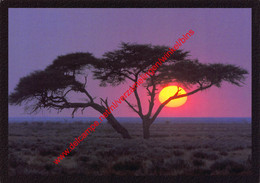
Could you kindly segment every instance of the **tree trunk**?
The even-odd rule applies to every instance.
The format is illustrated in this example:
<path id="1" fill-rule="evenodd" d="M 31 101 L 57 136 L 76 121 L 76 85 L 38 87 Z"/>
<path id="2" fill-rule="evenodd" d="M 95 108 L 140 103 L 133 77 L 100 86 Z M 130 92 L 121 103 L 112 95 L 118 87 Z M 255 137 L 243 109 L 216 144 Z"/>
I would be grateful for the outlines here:
<path id="1" fill-rule="evenodd" d="M 107 118 L 108 122 L 117 132 L 121 134 L 122 137 L 127 139 L 131 139 L 131 137 L 128 132 L 116 119 L 113 115 L 112 112 Z"/>
<path id="2" fill-rule="evenodd" d="M 143 138 L 145 139 L 149 139 L 150 137 L 150 129 L 149 131 L 150 125 L 150 121 L 148 120 L 143 120 Z"/>
<path id="3" fill-rule="evenodd" d="M 131 137 L 128 132 L 127 129 L 122 126 L 116 119 L 113 115 L 112 113 L 110 114 L 109 114 L 107 118 L 108 122 L 115 130 L 117 132 L 120 134 L 121 134 L 122 137 L 127 139 L 131 139 Z M 97 104 L 93 104 L 92 107 L 93 108 L 98 111 L 102 114 L 106 111 L 104 107 Z"/>

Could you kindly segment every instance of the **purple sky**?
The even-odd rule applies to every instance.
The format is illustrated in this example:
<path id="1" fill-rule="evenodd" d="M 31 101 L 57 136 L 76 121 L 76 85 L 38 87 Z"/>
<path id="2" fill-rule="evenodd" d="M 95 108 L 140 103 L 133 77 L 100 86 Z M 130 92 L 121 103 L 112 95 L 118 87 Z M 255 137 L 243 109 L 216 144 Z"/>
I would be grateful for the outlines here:
<path id="1" fill-rule="evenodd" d="M 175 41 L 185 33 L 192 29 L 195 33 L 182 47 L 182 49 L 191 51 L 191 58 L 198 58 L 201 63 L 225 63 L 238 65 L 248 70 L 250 74 L 246 80 L 246 85 L 242 87 L 225 84 L 220 88 L 213 87 L 207 90 L 188 97 L 186 104 L 178 108 L 164 108 L 159 117 L 251 117 L 251 9 L 146 9 L 40 9 L 36 9 L 9 9 L 9 93 L 13 91 L 20 78 L 27 75 L 33 71 L 43 69 L 53 61 L 57 56 L 74 52 L 91 52 L 97 57 L 101 57 L 104 52 L 116 49 L 121 41 L 128 42 L 134 42 L 142 44 L 150 43 L 154 45 L 168 45 L 173 47 Z M 111 102 L 121 96 L 128 89 L 128 84 L 122 85 L 115 88 L 110 87 L 104 88 L 99 87 L 98 82 L 90 79 L 88 89 L 93 96 L 98 96 L 107 97 Z M 122 117 L 129 116 L 138 116 L 129 109 L 126 104 L 122 104 L 114 111 L 114 115 Z M 9 117 L 29 116 L 23 112 L 23 106 L 9 106 Z M 70 111 L 66 110 L 58 115 L 54 110 L 50 113 L 45 111 L 38 114 L 35 116 L 70 116 Z M 80 112 L 75 116 L 98 117 L 101 115 L 95 111 L 90 109 L 86 109 L 82 116 Z M 146 101 L 145 90 L 140 89 L 144 110 L 148 105 Z M 158 107 L 159 101 L 156 96 L 155 109 Z M 132 95 L 129 101 L 135 101 Z"/>

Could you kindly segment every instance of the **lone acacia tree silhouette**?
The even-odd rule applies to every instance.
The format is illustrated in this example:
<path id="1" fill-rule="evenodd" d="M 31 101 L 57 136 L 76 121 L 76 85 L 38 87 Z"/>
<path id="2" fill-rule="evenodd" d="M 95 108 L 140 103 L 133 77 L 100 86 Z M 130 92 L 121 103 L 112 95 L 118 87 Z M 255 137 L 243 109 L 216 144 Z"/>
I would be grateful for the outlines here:
<path id="1" fill-rule="evenodd" d="M 72 116 L 79 108 L 83 112 L 84 109 L 90 107 L 103 114 L 107 110 L 104 106 L 94 102 L 94 99 L 86 89 L 87 81 L 86 70 L 90 70 L 100 64 L 99 60 L 89 53 L 75 53 L 62 56 L 60 56 L 50 65 L 43 71 L 36 71 L 25 77 L 21 78 L 13 93 L 9 97 L 9 103 L 13 105 L 20 105 L 25 102 L 25 110 L 30 113 L 36 112 L 44 108 L 48 110 L 55 109 L 59 112 L 65 109 L 73 109 Z M 112 113 L 107 116 L 108 123 L 115 129 L 115 131 L 121 134 L 123 138 L 131 138 L 128 132 L 115 118 Z M 85 98 L 85 102 L 79 102 L 74 99 L 73 94 L 83 95 Z M 84 75 L 84 82 L 80 82 L 83 78 Z"/>
<path id="2" fill-rule="evenodd" d="M 169 51 L 169 47 L 163 46 L 155 46 L 144 44 L 139 44 L 121 43 L 120 48 L 114 51 L 106 52 L 101 59 L 96 58 L 90 53 L 76 53 L 60 56 L 50 65 L 43 71 L 36 71 L 25 77 L 21 78 L 13 93 L 9 97 L 10 104 L 15 105 L 20 105 L 25 102 L 26 107 L 25 109 L 31 113 L 43 109 L 55 109 L 59 112 L 65 109 L 73 109 L 72 116 L 79 109 L 83 110 L 90 107 L 103 114 L 109 109 L 108 100 L 101 99 L 100 104 L 96 103 L 94 97 L 86 90 L 87 82 L 86 72 L 91 71 L 95 79 L 100 80 L 100 85 L 104 86 L 108 85 L 117 86 L 127 81 L 134 83 L 137 82 L 141 74 L 147 71 L 165 52 Z M 166 104 L 175 99 L 191 95 L 209 88 L 213 86 L 220 87 L 223 81 L 240 86 L 248 72 L 241 68 L 233 65 L 223 64 L 203 64 L 195 60 L 188 59 L 189 52 L 185 52 L 177 49 L 171 57 L 156 70 L 155 74 L 146 80 L 142 86 L 146 88 L 149 104 L 147 108 L 149 110 L 144 115 L 143 108 L 138 92 L 138 87 L 134 91 L 134 95 L 136 99 L 136 105 L 132 104 L 127 100 L 124 100 L 131 109 L 138 114 L 142 120 L 143 128 L 143 137 L 147 140 L 150 136 L 150 127 Z M 192 90 L 186 94 L 182 94 L 178 95 L 180 89 L 164 102 L 154 111 L 154 103 L 159 85 L 165 85 L 172 82 L 183 85 Z M 128 132 L 116 119 L 112 113 L 107 116 L 108 122 L 116 131 L 121 134 L 123 138 L 131 138 Z M 86 97 L 84 102 L 73 101 L 72 94 L 84 95 Z"/>
<path id="3" fill-rule="evenodd" d="M 196 93 L 207 89 L 213 86 L 220 87 L 222 82 L 225 81 L 235 85 L 240 86 L 248 72 L 240 67 L 228 64 L 203 64 L 198 62 L 198 60 L 194 60 L 188 59 L 189 52 L 185 52 L 181 50 L 176 50 L 171 57 L 156 70 L 155 74 L 145 81 L 143 85 L 146 88 L 149 102 L 148 112 L 144 114 L 142 104 L 138 92 L 138 87 L 134 91 L 134 95 L 136 99 L 136 104 L 131 104 L 126 98 L 125 101 L 132 110 L 142 119 L 143 129 L 143 136 L 146 140 L 150 137 L 150 133 L 149 129 L 159 114 L 166 104 L 175 99 L 195 94 Z M 106 86 L 106 84 L 111 84 L 112 86 L 116 86 L 126 81 L 127 80 L 133 83 L 137 82 L 141 74 L 147 71 L 151 66 L 157 62 L 157 59 L 162 57 L 165 53 L 169 51 L 169 47 L 163 46 L 154 46 L 146 44 L 139 44 L 121 43 L 120 48 L 114 51 L 105 53 L 103 56 L 103 64 L 97 66 L 98 70 L 94 71 L 96 78 L 101 80 L 101 86 Z M 183 85 L 189 89 L 193 88 L 193 90 L 185 94 L 178 95 L 180 88 L 174 93 L 153 112 L 155 97 L 157 94 L 158 85 L 165 85 L 172 82 Z"/>

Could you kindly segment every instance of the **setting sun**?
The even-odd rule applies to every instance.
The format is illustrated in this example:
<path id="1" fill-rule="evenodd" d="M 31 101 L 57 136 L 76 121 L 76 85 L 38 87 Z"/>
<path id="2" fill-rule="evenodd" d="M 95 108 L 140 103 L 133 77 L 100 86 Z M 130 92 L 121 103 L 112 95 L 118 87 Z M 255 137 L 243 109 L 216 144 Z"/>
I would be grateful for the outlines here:
<path id="1" fill-rule="evenodd" d="M 160 93 L 159 96 L 159 101 L 162 103 L 168 99 L 170 97 L 174 95 L 177 91 L 177 86 L 168 86 L 164 88 L 163 88 Z M 183 97 L 181 98 L 175 99 L 169 102 L 166 106 L 169 107 L 177 107 L 181 106 L 186 103 L 187 99 L 187 97 Z M 186 94 L 185 90 L 183 88 L 179 87 L 182 90 L 180 90 L 178 95 Z"/>

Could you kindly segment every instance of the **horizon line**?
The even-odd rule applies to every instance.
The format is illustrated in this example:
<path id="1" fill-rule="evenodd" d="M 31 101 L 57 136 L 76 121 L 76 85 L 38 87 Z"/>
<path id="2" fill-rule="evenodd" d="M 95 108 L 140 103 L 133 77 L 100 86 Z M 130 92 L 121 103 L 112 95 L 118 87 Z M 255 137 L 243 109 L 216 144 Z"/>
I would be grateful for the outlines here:
<path id="1" fill-rule="evenodd" d="M 213 117 L 214 116 L 202 117 L 183 117 L 176 116 L 172 117 L 157 117 L 160 118 L 252 118 L 252 116 L 246 117 L 238 117 L 232 116 L 234 117 L 229 116 Z M 51 117 L 56 118 L 58 117 L 63 118 L 98 118 L 95 116 L 96 117 L 91 116 L 85 117 L 80 116 L 76 117 L 66 116 L 50 116 L 48 117 L 47 115 L 47 118 L 53 118 Z M 40 117 L 45 118 L 45 116 L 8 116 L 8 118 L 20 118 L 24 117 L 22 118 L 31 117 Z M 126 116 L 120 116 L 118 117 L 116 118 L 138 118 L 140 117 Z"/>

